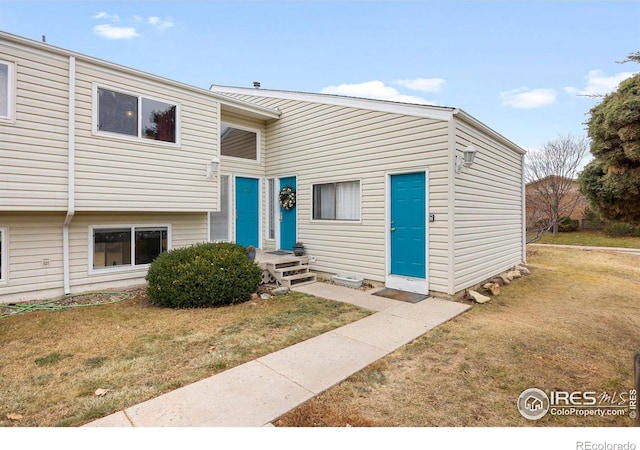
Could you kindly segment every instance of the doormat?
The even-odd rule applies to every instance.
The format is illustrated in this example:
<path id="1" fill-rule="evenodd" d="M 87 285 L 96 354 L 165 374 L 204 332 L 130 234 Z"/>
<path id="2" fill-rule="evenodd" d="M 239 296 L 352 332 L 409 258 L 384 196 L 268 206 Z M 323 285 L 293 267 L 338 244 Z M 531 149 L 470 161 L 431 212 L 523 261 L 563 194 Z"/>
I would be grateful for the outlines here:
<path id="1" fill-rule="evenodd" d="M 416 303 L 428 298 L 428 295 L 414 293 L 388 288 L 384 288 L 372 294 L 374 295 L 386 298 L 407 302 L 412 303 Z"/>
<path id="2" fill-rule="evenodd" d="M 269 251 L 265 253 L 276 255 L 282 255 L 280 256 L 287 255 L 291 255 L 292 253 L 293 252 L 281 251 Z"/>

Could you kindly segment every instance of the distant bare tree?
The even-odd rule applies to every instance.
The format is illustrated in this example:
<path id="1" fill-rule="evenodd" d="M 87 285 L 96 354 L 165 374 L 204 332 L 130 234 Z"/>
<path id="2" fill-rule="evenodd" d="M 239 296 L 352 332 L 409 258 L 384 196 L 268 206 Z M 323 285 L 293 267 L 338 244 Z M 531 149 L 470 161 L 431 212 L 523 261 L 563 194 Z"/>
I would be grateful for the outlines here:
<path id="1" fill-rule="evenodd" d="M 558 231 L 558 223 L 561 218 L 570 216 L 582 197 L 577 190 L 576 180 L 583 160 L 588 152 L 589 146 L 587 137 L 578 137 L 569 134 L 559 136 L 556 140 L 545 143 L 541 149 L 530 151 L 526 158 L 527 208 L 527 223 L 536 230 L 536 236 L 528 241 L 535 241 L 551 230 L 555 235 Z"/>

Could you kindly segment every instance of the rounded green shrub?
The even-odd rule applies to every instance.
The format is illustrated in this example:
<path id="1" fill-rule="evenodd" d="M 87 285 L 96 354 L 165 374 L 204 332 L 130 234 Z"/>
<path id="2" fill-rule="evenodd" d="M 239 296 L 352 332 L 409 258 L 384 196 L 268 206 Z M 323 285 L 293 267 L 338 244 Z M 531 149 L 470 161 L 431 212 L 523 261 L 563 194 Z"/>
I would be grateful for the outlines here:
<path id="1" fill-rule="evenodd" d="M 578 230 L 579 225 L 579 221 L 576 219 L 572 219 L 568 217 L 562 217 L 558 222 L 558 231 L 561 232 L 574 232 Z"/>
<path id="2" fill-rule="evenodd" d="M 146 279 L 148 283 L 147 291 L 151 303 L 160 306 L 179 308 L 189 308 L 218 306 L 239 303 L 249 300 L 252 293 L 256 292 L 262 279 L 262 269 L 248 258 L 247 251 L 242 245 L 227 243 L 206 243 L 173 250 L 159 255 L 150 265 Z"/>

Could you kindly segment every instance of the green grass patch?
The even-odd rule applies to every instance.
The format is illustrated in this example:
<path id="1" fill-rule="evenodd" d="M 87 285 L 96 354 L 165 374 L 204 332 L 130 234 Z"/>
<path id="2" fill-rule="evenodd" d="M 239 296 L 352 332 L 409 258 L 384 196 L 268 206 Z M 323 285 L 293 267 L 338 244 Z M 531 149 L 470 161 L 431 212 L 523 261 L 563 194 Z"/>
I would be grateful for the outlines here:
<path id="1" fill-rule="evenodd" d="M 576 232 L 559 233 L 555 235 L 548 233 L 535 243 L 544 244 L 570 245 L 585 246 L 608 247 L 635 248 L 640 248 L 640 237 L 614 237 L 608 236 L 600 231 L 582 231 Z"/>

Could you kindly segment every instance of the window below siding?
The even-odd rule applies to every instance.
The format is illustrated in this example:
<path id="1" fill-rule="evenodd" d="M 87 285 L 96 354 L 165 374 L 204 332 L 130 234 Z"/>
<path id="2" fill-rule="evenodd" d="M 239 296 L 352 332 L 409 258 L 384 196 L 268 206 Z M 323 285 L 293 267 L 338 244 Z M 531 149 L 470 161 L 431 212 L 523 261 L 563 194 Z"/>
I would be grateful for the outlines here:
<path id="1" fill-rule="evenodd" d="M 178 109 L 177 105 L 140 96 L 127 94 L 113 90 L 99 87 L 97 91 L 97 131 L 124 135 L 139 138 L 173 143 L 177 143 L 178 117 Z"/>
<path id="2" fill-rule="evenodd" d="M 313 185 L 313 220 L 333 220 L 356 221 L 360 220 L 360 181 L 349 181 L 343 182 L 319 184 Z"/>
<path id="3" fill-rule="evenodd" d="M 155 258 L 169 249 L 169 226 L 115 226 L 113 227 L 91 227 L 91 253 L 92 257 L 91 266 L 94 270 L 102 270 L 116 267 L 120 268 L 125 267 L 145 266 L 151 263 Z"/>
<path id="4" fill-rule="evenodd" d="M 228 125 L 221 124 L 220 147 L 221 155 L 231 157 L 257 161 L 259 160 L 259 152 L 258 148 L 259 142 L 259 134 L 257 130 L 246 129 Z"/>
<path id="5" fill-rule="evenodd" d="M 7 250 L 8 246 L 7 241 L 8 241 L 7 236 L 7 228 L 0 228 L 0 283 L 7 281 Z"/>
<path id="6" fill-rule="evenodd" d="M 14 103 L 13 96 L 14 88 L 13 90 L 14 82 L 14 65 L 11 63 L 0 61 L 0 119 L 11 120 L 13 119 L 13 111 Z"/>

